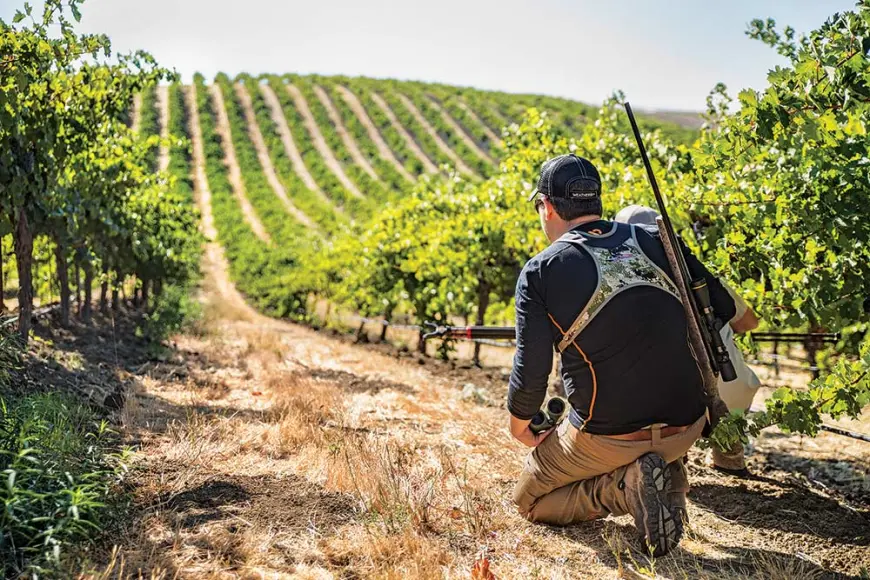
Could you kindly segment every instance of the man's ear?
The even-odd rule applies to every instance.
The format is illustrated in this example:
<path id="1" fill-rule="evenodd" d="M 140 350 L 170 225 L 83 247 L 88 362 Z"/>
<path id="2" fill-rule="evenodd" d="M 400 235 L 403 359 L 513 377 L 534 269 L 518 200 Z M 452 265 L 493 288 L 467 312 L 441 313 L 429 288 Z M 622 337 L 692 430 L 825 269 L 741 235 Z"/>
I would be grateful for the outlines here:
<path id="1" fill-rule="evenodd" d="M 553 217 L 557 215 L 554 207 L 549 200 L 545 200 L 545 218 L 548 220 L 553 219 Z"/>

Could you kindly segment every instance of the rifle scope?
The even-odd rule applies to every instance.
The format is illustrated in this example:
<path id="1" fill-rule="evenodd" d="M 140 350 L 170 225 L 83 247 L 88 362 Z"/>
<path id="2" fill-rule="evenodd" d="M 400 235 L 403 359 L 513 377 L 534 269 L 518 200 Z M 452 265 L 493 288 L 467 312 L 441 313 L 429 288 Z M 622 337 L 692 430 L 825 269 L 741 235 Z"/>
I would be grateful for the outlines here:
<path id="1" fill-rule="evenodd" d="M 706 280 L 700 278 L 691 281 L 690 286 L 699 310 L 711 339 L 711 346 L 716 365 L 719 369 L 723 381 L 728 382 L 737 379 L 736 372 L 726 347 L 719 332 L 721 326 L 715 315 L 711 302 Z"/>

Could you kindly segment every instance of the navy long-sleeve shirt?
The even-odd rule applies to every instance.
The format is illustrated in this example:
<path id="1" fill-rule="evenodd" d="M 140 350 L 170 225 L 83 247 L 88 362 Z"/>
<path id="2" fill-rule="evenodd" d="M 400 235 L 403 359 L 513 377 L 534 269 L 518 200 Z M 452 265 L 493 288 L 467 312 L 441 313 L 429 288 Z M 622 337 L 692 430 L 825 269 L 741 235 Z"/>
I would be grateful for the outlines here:
<path id="1" fill-rule="evenodd" d="M 576 427 L 584 426 L 589 433 L 608 435 L 629 433 L 653 423 L 684 425 L 692 424 L 704 412 L 703 379 L 690 347 L 686 317 L 680 301 L 663 290 L 646 285 L 628 289 L 614 296 L 591 321 L 576 339 L 579 350 L 570 345 L 562 354 L 562 376 L 571 407 L 569 418 Z M 565 331 L 570 327 L 596 289 L 598 273 L 592 256 L 574 244 L 557 241 L 529 261 L 520 274 L 516 288 L 517 348 L 509 384 L 508 409 L 517 418 L 530 419 L 539 409 L 545 397 L 555 346 L 563 337 L 551 318 Z M 729 321 L 736 311 L 733 299 L 706 267 L 684 248 L 691 277 L 705 277 L 710 291 L 712 304 L 718 318 Z M 662 244 L 653 231 L 637 227 L 637 241 L 644 253 L 662 270 L 673 279 Z M 582 231 L 622 232 L 627 225 L 602 220 L 577 226 Z M 594 414 L 588 419 L 594 391 L 595 397 Z"/>

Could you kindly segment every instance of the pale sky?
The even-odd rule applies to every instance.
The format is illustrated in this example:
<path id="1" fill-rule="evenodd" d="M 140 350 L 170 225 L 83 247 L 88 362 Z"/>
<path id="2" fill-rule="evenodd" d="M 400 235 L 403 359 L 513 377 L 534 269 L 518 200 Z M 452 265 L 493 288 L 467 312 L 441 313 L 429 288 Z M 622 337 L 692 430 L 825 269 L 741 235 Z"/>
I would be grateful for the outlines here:
<path id="1" fill-rule="evenodd" d="M 781 27 L 790 23 L 799 33 L 813 29 L 834 12 L 852 9 L 855 0 L 623 0 L 618 2 L 598 0 L 439 0 L 433 3 L 410 0 L 334 0 L 282 1 L 254 0 L 88 0 L 83 7 L 82 30 L 108 33 L 116 50 L 146 49 L 163 65 L 176 68 L 187 82 L 196 70 L 210 79 L 220 70 L 231 75 L 243 72 L 346 74 L 431 81 L 509 91 L 551 94 L 597 105 L 615 89 L 622 89 L 637 108 L 652 109 L 702 110 L 709 90 L 721 80 L 733 94 L 744 87 L 763 88 L 767 71 L 782 60 L 773 50 L 743 35 L 751 19 L 773 17 Z M 0 0 L 0 18 L 8 19 L 24 3 L 18 0 Z"/>

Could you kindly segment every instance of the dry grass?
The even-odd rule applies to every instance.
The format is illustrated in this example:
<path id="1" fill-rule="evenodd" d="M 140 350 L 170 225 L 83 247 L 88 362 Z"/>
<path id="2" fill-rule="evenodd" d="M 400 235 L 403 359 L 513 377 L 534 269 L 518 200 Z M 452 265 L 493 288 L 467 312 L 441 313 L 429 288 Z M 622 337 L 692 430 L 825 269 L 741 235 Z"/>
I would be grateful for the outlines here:
<path id="1" fill-rule="evenodd" d="M 427 368 L 297 327 L 261 318 L 225 294 L 216 299 L 220 283 L 206 289 L 206 322 L 201 333 L 177 338 L 180 351 L 192 354 L 185 374 L 156 367 L 129 398 L 123 419 L 125 431 L 144 440 L 134 477 L 137 515 L 118 538 L 119 550 L 106 554 L 93 578 L 467 578 L 484 553 L 496 578 L 819 578 L 823 567 L 789 553 L 794 542 L 813 542 L 811 535 L 771 533 L 721 518 L 700 506 L 690 505 L 691 524 L 680 548 L 671 556 L 653 561 L 642 554 L 628 517 L 562 529 L 531 525 L 516 514 L 509 496 L 525 450 L 508 440 L 503 410 L 462 396 L 462 388 Z"/>
<path id="2" fill-rule="evenodd" d="M 387 580 L 398 580 L 408 578 L 431 579 L 444 577 L 454 563 L 455 557 L 447 548 L 434 539 L 407 528 L 389 534 L 385 534 L 371 528 L 362 526 L 347 531 L 339 537 L 328 538 L 323 544 L 323 551 L 331 567 L 342 570 L 352 577 L 376 578 Z"/>

